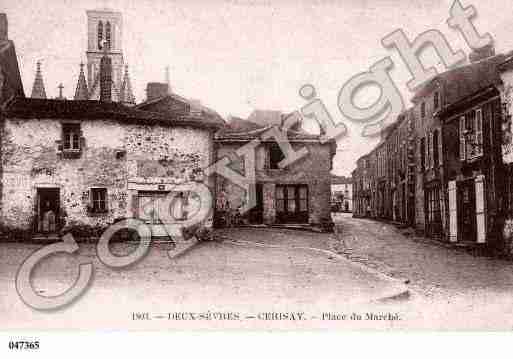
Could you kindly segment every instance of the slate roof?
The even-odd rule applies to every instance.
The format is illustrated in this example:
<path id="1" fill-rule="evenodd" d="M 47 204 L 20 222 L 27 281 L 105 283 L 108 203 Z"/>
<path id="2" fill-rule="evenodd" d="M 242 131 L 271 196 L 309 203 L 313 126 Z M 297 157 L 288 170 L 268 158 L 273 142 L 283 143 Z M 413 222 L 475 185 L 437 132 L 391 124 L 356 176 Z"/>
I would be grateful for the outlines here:
<path id="1" fill-rule="evenodd" d="M 159 124 L 179 126 L 188 126 L 204 128 L 211 128 L 215 129 L 219 128 L 219 123 L 206 120 L 200 117 L 188 116 L 171 117 L 168 115 L 147 111 L 140 110 L 114 102 L 103 102 L 92 100 L 77 100 L 70 101 L 66 100 L 22 98 L 18 97 L 7 104 L 3 112 L 5 116 L 14 118 L 27 119 L 75 119 L 79 120 L 102 119 L 112 119 L 146 125 Z"/>
<path id="2" fill-rule="evenodd" d="M 204 118 L 205 122 L 215 124 L 220 127 L 224 126 L 225 122 L 221 116 L 215 111 L 205 106 L 200 104 L 195 101 L 188 99 L 174 93 L 171 93 L 160 97 L 145 101 L 135 106 L 136 109 L 144 110 L 144 109 L 164 100 L 168 98 L 171 98 L 189 105 L 190 109 L 190 113 L 197 117 Z"/>
<path id="3" fill-rule="evenodd" d="M 257 138 L 260 138 L 263 133 L 275 126 L 276 125 L 260 125 L 254 122 L 237 118 L 236 118 L 226 124 L 219 132 L 217 132 L 215 137 L 216 141 L 223 141 L 227 142 L 234 141 L 250 141 Z M 319 141 L 320 136 L 301 131 L 289 130 L 287 134 L 289 140 L 294 141 Z"/>
<path id="4" fill-rule="evenodd" d="M 429 81 L 418 90 L 412 100 L 414 103 L 424 96 L 428 92 L 438 83 L 443 86 L 444 98 L 444 102 L 445 106 L 455 103 L 488 87 L 500 83 L 499 67 L 508 57 L 509 55 L 499 54 L 474 63 L 452 69 L 438 75 Z"/>

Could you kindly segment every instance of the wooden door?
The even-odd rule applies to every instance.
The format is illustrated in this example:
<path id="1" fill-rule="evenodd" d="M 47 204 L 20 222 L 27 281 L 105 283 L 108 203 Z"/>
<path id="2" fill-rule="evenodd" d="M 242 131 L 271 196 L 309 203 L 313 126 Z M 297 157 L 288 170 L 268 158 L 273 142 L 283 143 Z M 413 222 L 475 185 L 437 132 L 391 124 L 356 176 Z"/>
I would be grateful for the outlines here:
<path id="1" fill-rule="evenodd" d="M 474 180 L 468 180 L 458 184 L 458 209 L 457 207 L 459 221 L 458 225 L 459 233 L 459 237 L 461 241 L 474 242 L 476 241 L 476 216 Z"/>

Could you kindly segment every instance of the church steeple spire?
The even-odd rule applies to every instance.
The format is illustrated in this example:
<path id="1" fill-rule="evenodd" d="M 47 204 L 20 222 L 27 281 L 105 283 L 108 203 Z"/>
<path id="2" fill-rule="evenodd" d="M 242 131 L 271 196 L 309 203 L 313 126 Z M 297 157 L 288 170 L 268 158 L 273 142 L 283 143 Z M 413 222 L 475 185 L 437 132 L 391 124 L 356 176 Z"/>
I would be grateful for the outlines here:
<path id="1" fill-rule="evenodd" d="M 128 72 L 128 65 L 125 66 L 125 71 L 123 81 L 121 86 L 120 95 L 120 102 L 121 102 L 128 105 L 135 105 L 135 98 L 132 91 L 131 84 Z"/>
<path id="2" fill-rule="evenodd" d="M 74 100 L 88 100 L 88 89 L 84 71 L 84 65 L 82 62 L 80 65 L 80 71 L 76 89 Z"/>
<path id="3" fill-rule="evenodd" d="M 47 99 L 42 75 L 41 70 L 41 63 L 39 60 L 37 63 L 37 67 L 36 74 L 35 78 L 31 95 L 31 98 Z"/>

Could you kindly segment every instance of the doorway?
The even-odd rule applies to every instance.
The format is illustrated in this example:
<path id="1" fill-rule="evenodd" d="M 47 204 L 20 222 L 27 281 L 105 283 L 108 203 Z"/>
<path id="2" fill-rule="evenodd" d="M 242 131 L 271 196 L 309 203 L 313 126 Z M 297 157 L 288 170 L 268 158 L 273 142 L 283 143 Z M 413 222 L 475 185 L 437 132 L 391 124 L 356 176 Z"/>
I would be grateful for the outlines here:
<path id="1" fill-rule="evenodd" d="M 254 207 L 250 209 L 248 215 L 248 219 L 251 224 L 262 224 L 263 222 L 263 185 L 260 183 L 256 183 L 255 187 L 256 193 L 256 204 Z"/>
<path id="2" fill-rule="evenodd" d="M 36 213 L 37 221 L 37 232 L 42 233 L 54 233 L 58 231 L 59 227 L 60 199 L 60 188 L 37 188 L 37 195 Z"/>
<path id="3" fill-rule="evenodd" d="M 476 242 L 477 238 L 476 233 L 476 214 L 475 191 L 474 180 L 471 179 L 458 183 L 458 218 L 459 238 L 464 242 Z"/>

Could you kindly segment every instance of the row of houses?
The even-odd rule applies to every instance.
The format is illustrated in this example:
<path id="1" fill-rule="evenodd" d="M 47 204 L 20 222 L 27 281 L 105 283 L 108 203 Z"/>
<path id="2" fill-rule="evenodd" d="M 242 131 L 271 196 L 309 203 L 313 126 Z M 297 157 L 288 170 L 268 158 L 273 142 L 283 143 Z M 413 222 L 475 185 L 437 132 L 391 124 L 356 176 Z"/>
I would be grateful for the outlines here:
<path id="1" fill-rule="evenodd" d="M 401 114 L 394 123 L 386 128 L 379 144 L 369 153 L 358 159 L 356 168 L 353 172 L 354 190 L 354 216 L 375 218 L 395 221 L 414 228 L 425 235 L 444 241 L 458 244 L 484 247 L 494 252 L 508 255 L 513 254 L 509 228 L 513 212 L 511 171 L 513 159 L 511 122 L 513 86 L 513 53 L 496 55 L 492 47 L 486 47 L 470 55 L 471 63 L 439 74 L 416 91 L 412 100 L 412 106 Z"/>
<path id="2" fill-rule="evenodd" d="M 209 188 L 213 198 L 210 211 L 200 227 L 210 229 L 215 218 L 222 218 L 240 209 L 247 198 L 242 188 L 221 173 L 208 173 L 207 168 L 217 161 L 227 158 L 231 168 L 243 176 L 248 169 L 238 149 L 246 144 L 258 142 L 254 149 L 255 182 L 250 188 L 256 198 L 256 206 L 248 212 L 238 214 L 245 222 L 259 224 L 295 223 L 330 227 L 330 173 L 336 146 L 334 142 L 321 143 L 319 136 L 305 133 L 299 127 L 286 133 L 294 149 L 308 148 L 310 154 L 283 169 L 279 164 L 284 157 L 281 144 L 274 138 L 265 137 L 264 133 L 274 126 L 279 127 L 284 117 L 280 113 L 269 122 L 265 113 L 257 113 L 248 120 L 226 122 L 216 111 L 172 92 L 168 83 L 148 83 L 147 98 L 141 103 L 126 103 L 120 99 L 114 85 L 120 50 L 113 51 L 109 46 L 100 47 L 95 41 L 104 31 L 104 23 L 115 20 L 111 26 L 119 41 L 120 33 L 114 25 L 121 27 L 121 14 L 106 10 L 88 11 L 88 37 L 99 58 L 97 67 L 90 66 L 95 73 L 88 85 L 97 88 L 98 99 L 48 99 L 44 96 L 42 77 L 39 67 L 36 77 L 39 89 L 37 98 L 25 96 L 13 40 L 8 39 L 6 14 L 0 14 L 0 222 L 3 232 L 42 236 L 48 238 L 67 230 L 99 231 L 124 218 L 138 218 L 152 225 L 155 236 L 164 233 L 166 201 L 170 192 L 177 198 L 170 222 L 187 222 L 199 205 L 197 197 L 186 188 L 188 183 L 201 183 Z M 77 89 L 84 87 L 85 75 L 81 72 Z"/>

